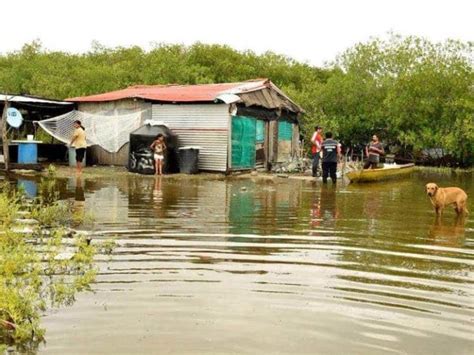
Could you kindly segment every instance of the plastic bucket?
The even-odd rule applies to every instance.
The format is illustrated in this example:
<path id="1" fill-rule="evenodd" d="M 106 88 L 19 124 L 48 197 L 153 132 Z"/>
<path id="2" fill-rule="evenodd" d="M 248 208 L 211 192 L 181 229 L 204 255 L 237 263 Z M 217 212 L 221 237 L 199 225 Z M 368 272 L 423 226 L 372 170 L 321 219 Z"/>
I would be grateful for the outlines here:
<path id="1" fill-rule="evenodd" d="M 70 147 L 68 148 L 69 166 L 74 167 L 76 166 L 76 150 L 74 147 Z M 86 160 L 86 152 L 84 155 L 84 158 L 82 162 L 83 164 Z"/>

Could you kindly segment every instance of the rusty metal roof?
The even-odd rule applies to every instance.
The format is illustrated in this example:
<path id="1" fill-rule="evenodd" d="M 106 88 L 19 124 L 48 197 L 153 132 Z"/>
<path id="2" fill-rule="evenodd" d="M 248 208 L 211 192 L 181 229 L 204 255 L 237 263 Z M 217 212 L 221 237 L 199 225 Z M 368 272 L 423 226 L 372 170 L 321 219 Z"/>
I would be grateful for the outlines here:
<path id="1" fill-rule="evenodd" d="M 214 101 L 218 95 L 227 92 L 237 90 L 254 90 L 265 85 L 265 80 L 233 83 L 190 85 L 138 85 L 129 87 L 125 89 L 89 96 L 78 97 L 66 99 L 67 101 L 78 102 L 97 102 L 112 101 L 130 98 L 139 98 L 157 101 L 172 102 L 203 102 Z"/>
<path id="2" fill-rule="evenodd" d="M 233 83 L 208 84 L 190 85 L 138 85 L 129 87 L 125 89 L 94 95 L 78 97 L 66 99 L 66 101 L 75 102 L 105 102 L 137 98 L 161 102 L 176 103 L 207 102 L 214 102 L 218 100 L 225 101 L 235 95 L 240 98 L 241 102 L 247 103 L 244 97 L 249 98 L 249 94 L 264 91 L 265 95 L 260 95 L 256 98 L 254 97 L 249 104 L 262 106 L 268 108 L 286 108 L 295 112 L 304 112 L 301 108 L 287 97 L 268 79 L 257 79 L 249 81 Z M 270 90 L 274 95 L 266 95 Z M 280 100 L 276 100 L 279 96 Z"/>

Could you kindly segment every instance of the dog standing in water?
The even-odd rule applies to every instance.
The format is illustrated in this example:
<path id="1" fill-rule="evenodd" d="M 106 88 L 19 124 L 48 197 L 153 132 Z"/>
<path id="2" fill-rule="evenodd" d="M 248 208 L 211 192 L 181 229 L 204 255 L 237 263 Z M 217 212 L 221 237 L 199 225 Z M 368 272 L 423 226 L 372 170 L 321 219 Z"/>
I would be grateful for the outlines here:
<path id="1" fill-rule="evenodd" d="M 467 194 L 462 189 L 455 187 L 450 187 L 444 188 L 438 187 L 438 185 L 434 183 L 427 183 L 426 186 L 426 192 L 429 197 L 437 215 L 441 216 L 443 209 L 447 206 L 453 204 L 455 209 L 456 213 L 460 216 L 464 214 L 468 214 L 467 205 Z"/>

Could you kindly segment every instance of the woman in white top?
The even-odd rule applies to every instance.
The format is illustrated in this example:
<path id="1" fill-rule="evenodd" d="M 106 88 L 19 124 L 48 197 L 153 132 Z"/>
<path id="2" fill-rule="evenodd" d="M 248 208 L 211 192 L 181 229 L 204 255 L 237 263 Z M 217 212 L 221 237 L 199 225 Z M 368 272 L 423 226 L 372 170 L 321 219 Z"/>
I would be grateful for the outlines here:
<path id="1" fill-rule="evenodd" d="M 77 172 L 79 175 L 82 171 L 82 163 L 84 159 L 85 154 L 87 145 L 86 140 L 85 128 L 84 128 L 79 120 L 75 120 L 73 124 L 75 129 L 73 133 L 71 140 L 70 145 L 75 148 L 76 152 L 76 166 Z"/>

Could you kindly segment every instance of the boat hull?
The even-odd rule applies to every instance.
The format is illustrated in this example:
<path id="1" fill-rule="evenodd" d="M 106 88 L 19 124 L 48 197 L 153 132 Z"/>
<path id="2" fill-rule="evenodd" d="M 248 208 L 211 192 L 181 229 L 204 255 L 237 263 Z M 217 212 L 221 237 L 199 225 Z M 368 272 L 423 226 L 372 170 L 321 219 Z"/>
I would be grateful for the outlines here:
<path id="1" fill-rule="evenodd" d="M 402 165 L 398 165 L 394 167 L 379 169 L 370 169 L 355 171 L 350 172 L 346 174 L 350 181 L 356 183 L 375 182 L 405 177 L 409 175 L 413 172 L 414 168 L 414 164 L 406 164 Z"/>

